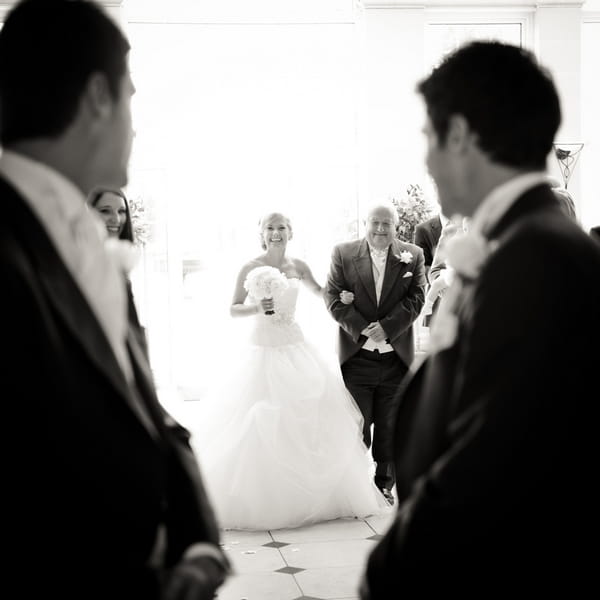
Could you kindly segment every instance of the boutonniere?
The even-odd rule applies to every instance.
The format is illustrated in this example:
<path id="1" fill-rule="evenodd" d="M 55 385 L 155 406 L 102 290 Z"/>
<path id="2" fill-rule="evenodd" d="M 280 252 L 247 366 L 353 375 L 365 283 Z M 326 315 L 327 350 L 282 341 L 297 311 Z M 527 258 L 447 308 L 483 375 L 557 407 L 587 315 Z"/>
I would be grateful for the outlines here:
<path id="1" fill-rule="evenodd" d="M 480 272 L 482 267 L 496 247 L 498 242 L 491 242 L 475 231 L 471 231 L 465 234 L 458 235 L 448 240 L 446 247 L 446 256 L 447 262 L 459 275 L 465 279 L 470 280 L 476 279 Z"/>
<path id="2" fill-rule="evenodd" d="M 436 352 L 452 346 L 456 341 L 459 330 L 459 318 L 457 314 L 457 306 L 465 283 L 477 278 L 483 266 L 497 246 L 498 241 L 489 241 L 474 230 L 467 233 L 458 235 L 448 240 L 445 248 L 447 265 L 450 271 L 439 278 L 449 276 L 450 285 L 441 300 L 439 307 L 430 327 L 430 351 Z M 452 276 L 453 270 L 460 278 Z"/>
<path id="3" fill-rule="evenodd" d="M 396 259 L 397 257 L 402 263 L 409 264 L 412 262 L 413 258 L 413 254 L 409 251 L 405 250 L 407 251 L 403 251 L 398 255 L 396 255 Z"/>
<path id="4" fill-rule="evenodd" d="M 113 260 L 119 269 L 126 274 L 129 274 L 137 264 L 140 257 L 139 250 L 130 242 L 126 240 L 121 240 L 113 238 L 107 238 L 105 241 L 105 248 L 107 253 Z"/>

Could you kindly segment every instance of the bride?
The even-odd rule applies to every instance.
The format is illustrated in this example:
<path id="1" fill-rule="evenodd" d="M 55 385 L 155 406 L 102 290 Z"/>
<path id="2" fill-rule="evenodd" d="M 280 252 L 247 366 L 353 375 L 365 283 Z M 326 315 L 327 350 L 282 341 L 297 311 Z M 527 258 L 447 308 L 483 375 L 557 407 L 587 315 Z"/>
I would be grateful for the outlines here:
<path id="1" fill-rule="evenodd" d="M 203 427 L 212 433 L 192 437 L 220 526 L 229 529 L 265 530 L 294 527 L 341 517 L 362 517 L 389 511 L 389 506 L 371 479 L 372 463 L 362 439 L 362 418 L 339 373 L 305 338 L 294 316 L 300 283 L 320 297 L 322 290 L 305 262 L 286 255 L 287 242 L 293 237 L 290 220 L 279 212 L 264 216 L 260 223 L 261 241 L 264 253 L 244 265 L 239 272 L 230 312 L 233 317 L 253 317 L 254 325 L 249 344 L 216 398 L 211 398 L 211 408 Z M 266 268 L 281 278 L 284 289 L 274 298 L 258 299 L 247 292 L 254 270 Z"/>

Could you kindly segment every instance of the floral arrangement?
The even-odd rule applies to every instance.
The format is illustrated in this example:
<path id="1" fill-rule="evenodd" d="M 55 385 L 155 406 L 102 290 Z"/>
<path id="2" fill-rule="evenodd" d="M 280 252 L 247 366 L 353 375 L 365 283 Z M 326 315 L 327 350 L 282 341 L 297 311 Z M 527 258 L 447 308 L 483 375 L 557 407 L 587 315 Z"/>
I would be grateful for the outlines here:
<path id="1" fill-rule="evenodd" d="M 410 184 L 407 188 L 405 196 L 399 199 L 392 197 L 391 200 L 397 211 L 399 219 L 399 223 L 397 233 L 397 238 L 405 242 L 414 243 L 415 231 L 417 225 L 425 221 L 433 216 L 435 212 L 434 208 L 428 200 L 421 187 L 417 184 Z"/>
<path id="2" fill-rule="evenodd" d="M 134 238 L 134 244 L 141 247 L 145 246 L 150 237 L 150 225 L 149 212 L 145 203 L 141 197 L 128 198 L 128 202 Z"/>
<path id="3" fill-rule="evenodd" d="M 288 288 L 289 282 L 283 273 L 276 268 L 269 266 L 261 266 L 253 269 L 248 273 L 244 282 L 244 289 L 253 297 L 258 300 L 267 299 L 277 299 Z M 272 316 L 275 311 L 269 310 L 264 313 Z"/>
<path id="4" fill-rule="evenodd" d="M 483 265 L 487 260 L 489 256 L 495 249 L 497 242 L 489 242 L 480 234 L 474 231 L 470 231 L 467 233 L 458 235 L 448 240 L 446 248 L 446 262 L 454 268 L 457 273 L 465 279 L 469 280 L 473 280 L 477 278 Z"/>
<path id="5" fill-rule="evenodd" d="M 449 286 L 434 317 L 430 331 L 430 352 L 436 352 L 449 347 L 455 343 L 458 334 L 459 324 L 456 308 L 464 283 L 477 279 L 484 265 L 498 245 L 498 241 L 489 241 L 476 231 L 470 230 L 466 233 L 459 234 L 448 240 L 446 248 L 446 255 L 451 277 L 448 281 Z M 442 278 L 440 274 L 436 282 Z M 454 272 L 459 277 L 454 276 Z"/>

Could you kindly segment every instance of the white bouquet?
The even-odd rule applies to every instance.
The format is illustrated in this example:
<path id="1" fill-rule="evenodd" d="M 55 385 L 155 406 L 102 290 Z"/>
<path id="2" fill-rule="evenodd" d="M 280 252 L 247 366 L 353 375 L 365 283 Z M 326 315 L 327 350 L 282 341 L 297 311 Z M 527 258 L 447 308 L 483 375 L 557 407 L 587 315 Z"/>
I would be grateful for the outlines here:
<path id="1" fill-rule="evenodd" d="M 244 287 L 249 294 L 257 300 L 270 299 L 277 299 L 288 288 L 289 282 L 283 273 L 276 268 L 269 266 L 262 266 L 252 269 L 247 275 L 244 283 Z M 272 309 L 264 313 L 270 315 L 275 314 Z"/>

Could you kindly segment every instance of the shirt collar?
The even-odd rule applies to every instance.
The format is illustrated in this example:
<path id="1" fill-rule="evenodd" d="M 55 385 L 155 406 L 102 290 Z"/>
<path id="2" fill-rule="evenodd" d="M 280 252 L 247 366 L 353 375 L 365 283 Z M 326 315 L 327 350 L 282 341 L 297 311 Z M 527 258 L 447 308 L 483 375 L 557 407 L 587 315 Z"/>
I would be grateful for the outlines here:
<path id="1" fill-rule="evenodd" d="M 506 213 L 514 203 L 523 193 L 529 189 L 547 181 L 547 173 L 539 171 L 535 171 L 519 175 L 496 187 L 486 196 L 475 212 L 470 223 L 469 229 L 487 235 Z"/>
<path id="2" fill-rule="evenodd" d="M 371 256 L 374 257 L 378 258 L 380 260 L 385 260 L 387 257 L 389 249 L 390 246 L 386 247 L 386 248 L 381 250 L 374 248 L 367 242 L 367 245 L 369 249 Z"/>
<path id="3" fill-rule="evenodd" d="M 84 195 L 69 179 L 51 167 L 14 151 L 3 149 L 0 159 L 0 173 L 17 189 L 39 218 L 45 223 L 59 219 L 70 221 L 80 215 L 83 210 L 88 210 Z"/>

